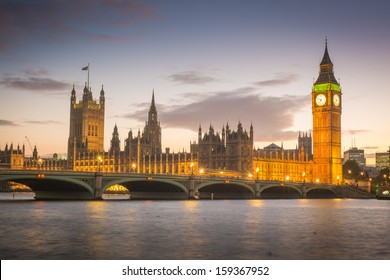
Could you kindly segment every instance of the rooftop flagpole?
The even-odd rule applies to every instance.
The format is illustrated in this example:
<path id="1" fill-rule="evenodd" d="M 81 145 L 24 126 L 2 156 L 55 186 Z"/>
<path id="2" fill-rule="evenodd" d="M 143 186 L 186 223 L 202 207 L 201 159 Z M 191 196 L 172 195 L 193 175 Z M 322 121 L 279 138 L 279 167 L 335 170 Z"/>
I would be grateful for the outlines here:
<path id="1" fill-rule="evenodd" d="M 88 62 L 88 90 L 90 90 L 89 78 L 90 70 L 90 66 Z"/>
<path id="2" fill-rule="evenodd" d="M 88 71 L 87 82 L 87 87 L 89 91 L 89 76 L 90 66 L 88 62 L 88 66 L 83 67 L 82 69 L 83 71 L 86 70 Z"/>

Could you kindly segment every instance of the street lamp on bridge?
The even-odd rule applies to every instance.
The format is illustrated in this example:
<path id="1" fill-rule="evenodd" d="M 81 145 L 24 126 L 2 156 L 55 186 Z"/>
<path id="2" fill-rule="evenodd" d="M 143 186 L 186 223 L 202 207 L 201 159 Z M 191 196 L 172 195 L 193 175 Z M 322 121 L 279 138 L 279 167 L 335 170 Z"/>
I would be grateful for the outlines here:
<path id="1" fill-rule="evenodd" d="M 40 157 L 38 160 L 38 170 L 40 170 L 42 166 L 43 162 L 43 161 Z"/>
<path id="2" fill-rule="evenodd" d="M 103 161 L 102 157 L 100 156 L 98 156 L 97 159 L 98 171 L 100 171 L 100 167 Z"/>

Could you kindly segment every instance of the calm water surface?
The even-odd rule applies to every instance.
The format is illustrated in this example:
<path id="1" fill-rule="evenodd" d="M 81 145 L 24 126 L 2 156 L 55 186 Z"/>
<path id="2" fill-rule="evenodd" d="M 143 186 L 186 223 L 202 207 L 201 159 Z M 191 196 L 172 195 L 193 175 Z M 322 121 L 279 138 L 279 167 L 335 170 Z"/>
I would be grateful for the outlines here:
<path id="1" fill-rule="evenodd" d="M 32 201 L 29 194 L 17 194 L 15 200 L 10 193 L 0 193 L 0 249 L 1 259 L 300 259 L 390 259 L 390 201 L 339 199 L 266 200 L 163 201 L 129 201 L 121 200 L 99 201 Z"/>

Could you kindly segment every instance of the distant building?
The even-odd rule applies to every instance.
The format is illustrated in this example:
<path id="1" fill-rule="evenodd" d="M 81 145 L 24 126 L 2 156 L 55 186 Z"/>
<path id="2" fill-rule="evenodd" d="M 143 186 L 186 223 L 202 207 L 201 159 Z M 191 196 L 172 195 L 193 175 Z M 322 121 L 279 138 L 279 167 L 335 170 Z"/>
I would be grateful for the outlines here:
<path id="1" fill-rule="evenodd" d="M 299 133 L 298 140 L 298 146 L 294 149 L 284 149 L 283 145 L 279 146 L 273 143 L 261 149 L 256 149 L 254 152 L 253 165 L 254 165 L 253 174 L 254 178 L 261 180 L 271 180 L 303 182 L 312 182 L 316 179 L 313 178 L 313 156 L 311 152 L 312 148 L 312 137 L 306 133 Z"/>
<path id="2" fill-rule="evenodd" d="M 346 161 L 351 160 L 355 160 L 359 165 L 362 169 L 366 164 L 366 159 L 364 153 L 364 149 L 358 149 L 357 147 L 353 147 L 344 152 L 344 156 L 343 165 Z"/>
<path id="3" fill-rule="evenodd" d="M 191 144 L 191 152 L 198 155 L 198 166 L 207 170 L 216 170 L 225 171 L 223 170 L 236 171 L 242 173 L 252 173 L 253 143 L 253 126 L 251 125 L 249 133 L 243 129 L 242 125 L 239 121 L 236 131 L 230 129 L 229 124 L 226 124 L 226 130 L 223 126 L 221 134 L 215 132 L 213 127 L 210 125 L 208 133 L 205 133 L 202 137 L 202 130 L 199 126 L 198 135 L 198 143 Z"/>
<path id="4" fill-rule="evenodd" d="M 390 157 L 389 152 L 383 152 L 381 153 L 377 153 L 375 154 L 376 160 L 376 168 L 379 170 L 381 170 L 387 167 L 389 167 L 390 163 L 389 161 Z"/>
<path id="5" fill-rule="evenodd" d="M 14 148 L 12 143 L 8 148 L 8 144 L 7 143 L 4 150 L 0 150 L 0 169 L 23 169 L 24 167 L 24 161 L 25 147 L 24 144 L 22 148 L 20 148 L 19 144 L 16 149 Z"/>

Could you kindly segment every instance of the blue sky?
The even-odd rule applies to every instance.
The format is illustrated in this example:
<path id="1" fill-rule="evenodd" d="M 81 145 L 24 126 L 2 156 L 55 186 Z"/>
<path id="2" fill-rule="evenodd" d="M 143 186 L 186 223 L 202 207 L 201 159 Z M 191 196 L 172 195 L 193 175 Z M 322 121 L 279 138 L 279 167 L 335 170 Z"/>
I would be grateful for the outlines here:
<path id="1" fill-rule="evenodd" d="M 106 97 L 105 148 L 109 149 L 109 143 L 114 125 L 118 125 L 122 146 L 129 130 L 143 129 L 154 88 L 162 133 L 163 146 L 174 150 L 189 149 L 189 142 L 196 140 L 199 124 L 206 132 L 211 123 L 218 132 L 227 121 L 231 128 L 236 128 L 239 120 L 248 131 L 251 123 L 255 128 L 255 147 L 263 147 L 273 142 L 291 148 L 295 147 L 298 131 L 309 131 L 312 127 L 311 104 L 311 87 L 318 74 L 326 38 L 336 77 L 340 82 L 343 90 L 342 145 L 347 150 L 353 140 L 371 156 L 377 151 L 387 151 L 390 138 L 390 129 L 387 124 L 390 95 L 388 84 L 390 57 L 390 20 L 387 14 L 390 4 L 385 1 L 148 1 L 100 0 L 59 1 L 39 0 L 35 1 L 1 1 L 0 6 L 0 146 L 2 150 L 6 143 L 25 144 L 29 154 L 26 135 L 41 154 L 66 153 L 69 126 L 69 100 L 73 83 L 80 98 L 87 74 L 80 69 L 90 63 L 90 83 L 96 99 L 103 83 Z"/>

